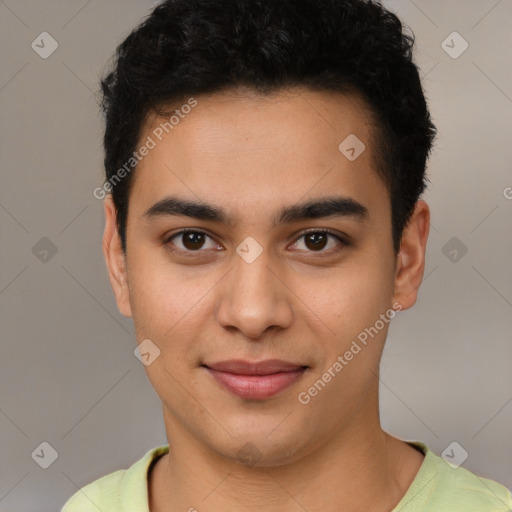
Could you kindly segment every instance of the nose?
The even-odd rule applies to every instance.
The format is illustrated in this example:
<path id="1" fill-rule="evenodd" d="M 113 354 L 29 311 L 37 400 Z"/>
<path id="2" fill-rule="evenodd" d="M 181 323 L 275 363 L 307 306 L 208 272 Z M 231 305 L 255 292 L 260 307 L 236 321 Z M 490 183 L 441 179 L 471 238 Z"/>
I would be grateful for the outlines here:
<path id="1" fill-rule="evenodd" d="M 228 273 L 221 289 L 221 295 L 217 311 L 217 320 L 222 327 L 229 329 L 237 328 L 248 338 L 259 339 L 268 328 L 287 328 L 292 323 L 293 311 L 291 305 L 292 293 L 283 272 L 279 272 L 277 265 L 273 265 L 268 256 L 268 251 L 264 250 L 256 260 L 249 263 L 237 255 L 234 260 L 234 268 Z"/>

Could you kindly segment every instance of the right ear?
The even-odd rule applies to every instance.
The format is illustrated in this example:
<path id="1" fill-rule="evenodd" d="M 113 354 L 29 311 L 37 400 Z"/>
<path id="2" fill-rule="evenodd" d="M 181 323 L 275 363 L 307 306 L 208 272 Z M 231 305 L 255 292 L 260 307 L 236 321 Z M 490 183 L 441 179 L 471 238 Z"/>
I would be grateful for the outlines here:
<path id="1" fill-rule="evenodd" d="M 132 317 L 126 268 L 126 261 L 116 223 L 117 213 L 111 194 L 107 194 L 104 201 L 105 215 L 105 228 L 103 238 L 102 248 L 108 271 L 110 283 L 115 296 L 119 311 L 126 317 Z"/>

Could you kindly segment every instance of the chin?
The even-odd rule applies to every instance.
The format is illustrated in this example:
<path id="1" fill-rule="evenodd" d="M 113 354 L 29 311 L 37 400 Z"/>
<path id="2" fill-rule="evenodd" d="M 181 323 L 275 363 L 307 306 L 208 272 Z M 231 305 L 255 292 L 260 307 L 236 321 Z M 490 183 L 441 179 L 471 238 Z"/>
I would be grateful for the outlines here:
<path id="1" fill-rule="evenodd" d="M 253 435 L 246 431 L 242 434 L 229 439 L 229 445 L 217 446 L 216 451 L 222 456 L 245 467 L 274 467 L 283 466 L 293 462 L 300 458 L 302 454 L 307 451 L 307 440 L 303 440 L 304 444 L 303 446 L 300 439 L 296 439 L 284 438 L 275 432 L 268 436 L 266 428 L 263 434 L 262 429 Z"/>

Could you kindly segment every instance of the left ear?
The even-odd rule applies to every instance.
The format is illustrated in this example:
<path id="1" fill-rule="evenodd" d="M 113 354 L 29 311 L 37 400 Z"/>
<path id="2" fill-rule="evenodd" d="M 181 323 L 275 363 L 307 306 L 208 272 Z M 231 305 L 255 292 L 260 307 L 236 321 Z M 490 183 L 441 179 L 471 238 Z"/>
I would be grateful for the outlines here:
<path id="1" fill-rule="evenodd" d="M 404 310 L 413 306 L 417 299 L 417 294 L 424 274 L 426 245 L 429 233 L 430 223 L 430 212 L 428 204 L 423 200 L 418 200 L 416 204 L 412 215 L 402 234 L 400 249 L 397 258 L 395 275 L 394 302 L 399 302 Z"/>

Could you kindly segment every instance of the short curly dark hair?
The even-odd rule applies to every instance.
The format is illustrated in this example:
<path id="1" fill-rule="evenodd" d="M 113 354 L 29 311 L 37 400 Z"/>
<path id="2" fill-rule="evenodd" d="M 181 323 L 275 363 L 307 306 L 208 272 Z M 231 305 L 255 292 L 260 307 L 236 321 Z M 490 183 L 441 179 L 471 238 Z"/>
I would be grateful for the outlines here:
<path id="1" fill-rule="evenodd" d="M 190 97 L 243 86 L 264 94 L 290 87 L 301 87 L 316 91 L 362 94 L 374 120 L 373 147 L 377 170 L 387 187 L 391 198 L 393 244 L 396 253 L 399 249 L 402 233 L 410 218 L 416 202 L 426 187 L 426 164 L 436 133 L 426 103 L 417 67 L 412 60 L 414 35 L 405 33 L 399 18 L 376 1 L 368 0 L 165 0 L 117 47 L 113 66 L 102 80 L 102 107 L 106 122 L 104 141 L 106 178 L 112 185 L 115 172 L 129 161 L 137 145 L 147 116 L 152 112 L 161 113 L 165 107 Z M 117 212 L 117 228 L 125 251 L 129 192 L 133 173 L 129 173 L 110 189 Z"/>

